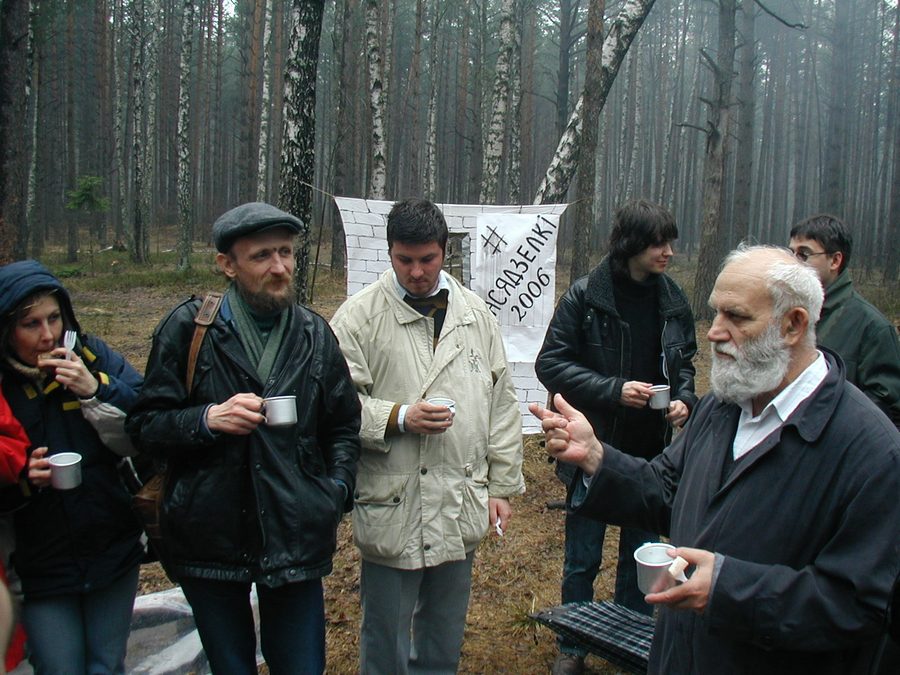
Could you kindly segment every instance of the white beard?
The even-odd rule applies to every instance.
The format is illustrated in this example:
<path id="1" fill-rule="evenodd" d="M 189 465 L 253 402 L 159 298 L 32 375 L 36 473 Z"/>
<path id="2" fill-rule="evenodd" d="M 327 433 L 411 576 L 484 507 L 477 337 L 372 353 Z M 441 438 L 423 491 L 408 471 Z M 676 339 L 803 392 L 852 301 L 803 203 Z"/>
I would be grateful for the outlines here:
<path id="1" fill-rule="evenodd" d="M 712 343 L 711 389 L 716 397 L 727 403 L 738 403 L 750 400 L 759 395 L 773 391 L 781 384 L 787 373 L 790 361 L 790 349 L 785 345 L 777 323 L 770 324 L 762 334 L 745 342 L 740 348 L 731 343 Z M 731 355 L 733 360 L 717 356 L 716 352 Z"/>

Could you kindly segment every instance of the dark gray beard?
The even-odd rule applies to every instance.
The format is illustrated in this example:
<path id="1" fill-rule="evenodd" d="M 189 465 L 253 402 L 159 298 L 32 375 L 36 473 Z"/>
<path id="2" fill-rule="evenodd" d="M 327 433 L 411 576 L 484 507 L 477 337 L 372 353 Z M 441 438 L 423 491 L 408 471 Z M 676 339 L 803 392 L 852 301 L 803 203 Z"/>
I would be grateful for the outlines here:
<path id="1" fill-rule="evenodd" d="M 265 291 L 257 292 L 250 291 L 238 284 L 236 286 L 239 294 L 252 312 L 260 316 L 268 316 L 277 314 L 294 303 L 294 283 L 292 279 L 289 289 L 290 291 L 285 297 L 276 297 Z"/>

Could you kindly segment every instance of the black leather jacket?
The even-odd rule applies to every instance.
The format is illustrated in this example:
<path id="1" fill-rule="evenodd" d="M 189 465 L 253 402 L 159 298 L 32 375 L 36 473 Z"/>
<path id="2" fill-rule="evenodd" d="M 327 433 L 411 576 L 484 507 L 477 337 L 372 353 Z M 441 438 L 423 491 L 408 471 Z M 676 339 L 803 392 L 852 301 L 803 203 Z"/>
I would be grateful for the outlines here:
<path id="1" fill-rule="evenodd" d="M 587 416 L 598 438 L 613 445 L 618 445 L 621 430 L 617 427 L 621 393 L 624 383 L 630 379 L 631 347 L 629 325 L 621 320 L 615 306 L 612 277 L 608 258 L 604 258 L 590 274 L 576 281 L 559 301 L 535 364 L 536 375 L 550 392 L 563 394 L 569 402 Z M 659 275 L 659 305 L 662 329 L 661 342 L 662 370 L 671 388 L 671 400 L 682 400 L 691 410 L 695 404 L 693 358 L 697 350 L 693 316 L 685 294 L 670 277 Z"/>
<path id="2" fill-rule="evenodd" d="M 229 305 L 224 304 L 205 338 L 197 360 L 192 394 L 188 397 L 183 379 L 199 301 L 193 299 L 178 306 L 157 327 L 146 371 L 145 385 L 126 425 L 141 449 L 169 466 L 160 524 L 172 559 L 174 576 L 231 581 L 254 581 L 271 587 L 323 576 L 331 572 L 337 526 L 343 512 L 351 509 L 359 451 L 360 404 L 337 341 L 324 319 L 300 305 L 294 307 L 270 379 L 261 383 L 231 325 Z M 211 434 L 203 423 L 208 405 L 224 402 L 238 392 L 253 392 L 261 396 L 297 395 L 298 423 L 288 427 L 260 426 L 249 435 Z"/>

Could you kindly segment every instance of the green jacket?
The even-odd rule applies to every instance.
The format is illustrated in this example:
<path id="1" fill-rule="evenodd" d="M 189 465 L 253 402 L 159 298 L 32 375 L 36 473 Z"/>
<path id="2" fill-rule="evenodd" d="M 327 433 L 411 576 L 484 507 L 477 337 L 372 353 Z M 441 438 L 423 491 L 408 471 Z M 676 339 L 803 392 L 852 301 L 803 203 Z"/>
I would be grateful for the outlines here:
<path id="1" fill-rule="evenodd" d="M 896 329 L 876 308 L 855 291 L 848 271 L 844 270 L 832 284 L 828 286 L 821 316 L 816 326 L 817 344 L 837 353 L 846 364 L 846 378 L 864 392 L 900 429 L 900 343 Z"/>

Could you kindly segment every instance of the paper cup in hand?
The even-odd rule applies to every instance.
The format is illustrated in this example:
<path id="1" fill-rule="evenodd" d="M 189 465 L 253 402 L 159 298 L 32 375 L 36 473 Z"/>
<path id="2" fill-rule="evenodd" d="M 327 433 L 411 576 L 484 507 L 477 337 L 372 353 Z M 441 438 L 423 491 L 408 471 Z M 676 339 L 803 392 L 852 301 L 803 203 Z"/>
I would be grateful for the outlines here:
<path id="1" fill-rule="evenodd" d="M 62 452 L 50 456 L 49 460 L 51 472 L 51 485 L 56 489 L 64 490 L 76 488 L 81 484 L 82 480 L 81 463 L 82 457 L 79 453 L 71 452 Z"/>
<path id="2" fill-rule="evenodd" d="M 649 401 L 650 408 L 655 409 L 666 409 L 669 407 L 670 399 L 670 389 L 669 385 L 655 385 L 651 387 L 651 395 Z"/>
<path id="3" fill-rule="evenodd" d="M 295 424 L 297 420 L 296 397 L 292 395 L 265 398 L 262 412 L 266 419 L 267 426 L 287 426 Z"/>
<path id="4" fill-rule="evenodd" d="M 452 415 L 455 415 L 455 402 L 453 399 L 442 397 L 433 397 L 426 400 L 431 405 L 439 406 L 443 406 L 449 408 Z"/>
<path id="5" fill-rule="evenodd" d="M 676 584 L 675 579 L 668 572 L 673 560 L 666 551 L 676 548 L 670 544 L 662 543 L 645 543 L 633 552 L 636 563 L 638 576 L 637 581 L 639 589 L 645 594 L 660 592 Z"/>

